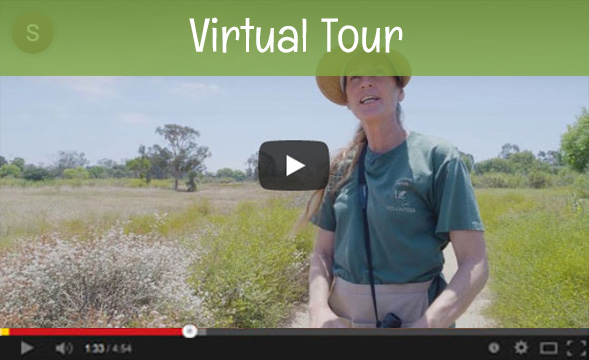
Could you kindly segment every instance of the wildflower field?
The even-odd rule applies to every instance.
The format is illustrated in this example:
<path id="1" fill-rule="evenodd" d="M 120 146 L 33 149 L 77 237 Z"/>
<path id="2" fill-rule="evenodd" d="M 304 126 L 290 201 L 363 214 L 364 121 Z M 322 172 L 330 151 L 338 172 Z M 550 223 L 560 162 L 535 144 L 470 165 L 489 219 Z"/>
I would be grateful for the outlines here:
<path id="1" fill-rule="evenodd" d="M 196 194 L 155 188 L 138 189 L 103 186 L 0 187 L 0 326 L 5 327 L 178 327 L 190 322 L 202 327 L 270 327 L 285 326 L 294 309 L 306 296 L 306 258 L 312 246 L 312 228 L 296 236 L 288 236 L 300 212 L 300 199 L 293 195 L 264 191 L 254 184 L 203 185 Z"/>
<path id="2" fill-rule="evenodd" d="M 308 256 L 311 252 L 315 229 L 311 226 L 296 235 L 290 233 L 303 208 L 309 193 L 272 192 L 263 190 L 256 184 L 204 184 L 195 193 L 177 192 L 159 187 L 131 188 L 108 184 L 92 183 L 73 186 L 59 184 L 33 187 L 3 184 L 0 189 L 0 327 L 180 327 L 189 322 L 201 327 L 279 327 L 288 325 L 295 309 L 306 300 Z M 492 300 L 485 313 L 499 327 L 589 327 L 589 314 L 586 305 L 589 301 L 589 205 L 585 194 L 569 188 L 538 190 L 509 189 L 481 189 L 476 192 L 485 225 L 491 273 L 489 286 Z"/>

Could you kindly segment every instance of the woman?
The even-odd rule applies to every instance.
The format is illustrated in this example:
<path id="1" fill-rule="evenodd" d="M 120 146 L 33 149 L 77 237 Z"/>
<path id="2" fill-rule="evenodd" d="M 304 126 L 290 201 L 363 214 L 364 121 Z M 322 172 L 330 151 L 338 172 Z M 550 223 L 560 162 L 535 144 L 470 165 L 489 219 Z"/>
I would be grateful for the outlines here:
<path id="1" fill-rule="evenodd" d="M 313 195 L 305 214 L 319 229 L 310 264 L 310 296 L 309 307 L 311 327 L 376 327 L 392 312 L 403 327 L 450 327 L 467 308 L 482 289 L 488 277 L 488 270 L 482 224 L 468 173 L 455 147 L 445 141 L 405 130 L 400 120 L 400 108 L 410 76 L 358 76 L 364 71 L 375 74 L 397 73 L 406 61 L 399 53 L 377 62 L 355 61 L 347 62 L 342 77 L 316 76 L 319 87 L 328 100 L 347 106 L 360 121 L 360 126 L 349 146 L 338 154 L 332 162 L 329 186 Z M 442 250 L 451 240 L 459 268 L 448 285 L 441 274 L 444 262 Z M 367 190 L 365 219 L 361 209 L 363 181 Z M 364 159 L 364 180 L 360 179 L 359 164 Z"/>

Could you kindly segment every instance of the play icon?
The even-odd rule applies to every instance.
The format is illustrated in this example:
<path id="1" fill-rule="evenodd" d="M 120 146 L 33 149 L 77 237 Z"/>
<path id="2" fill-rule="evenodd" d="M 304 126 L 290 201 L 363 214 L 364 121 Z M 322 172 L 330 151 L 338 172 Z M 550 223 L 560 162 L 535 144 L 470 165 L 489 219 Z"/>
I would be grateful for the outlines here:
<path id="1" fill-rule="evenodd" d="M 306 165 L 287 155 L 286 156 L 286 176 L 290 176 L 293 173 L 305 167 Z"/>
<path id="2" fill-rule="evenodd" d="M 23 341 L 21 341 L 21 356 L 29 352 L 34 349 L 34 347 L 27 343 Z"/>
<path id="3" fill-rule="evenodd" d="M 273 190 L 314 190 L 324 188 L 327 184 L 329 173 L 329 154 L 327 146 L 323 142 L 294 140 L 292 141 L 272 141 L 263 143 L 260 148 L 258 162 L 258 171 L 260 183 L 264 189 Z"/>

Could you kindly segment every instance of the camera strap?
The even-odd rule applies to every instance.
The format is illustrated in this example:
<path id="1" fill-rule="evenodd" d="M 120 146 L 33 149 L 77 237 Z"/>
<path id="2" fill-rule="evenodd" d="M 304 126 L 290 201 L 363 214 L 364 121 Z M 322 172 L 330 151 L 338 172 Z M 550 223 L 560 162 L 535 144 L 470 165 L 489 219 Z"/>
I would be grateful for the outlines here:
<path id="1" fill-rule="evenodd" d="M 358 191 L 359 199 L 362 211 L 364 234 L 365 246 L 368 265 L 369 273 L 369 277 L 373 302 L 376 323 L 376 327 L 379 328 L 381 324 L 378 316 L 376 299 L 374 281 L 373 266 L 372 261 L 369 230 L 367 215 L 368 189 L 365 174 L 365 167 L 364 163 L 368 146 L 366 143 L 363 148 L 358 162 L 359 166 L 358 171 L 358 184 L 359 186 Z"/>

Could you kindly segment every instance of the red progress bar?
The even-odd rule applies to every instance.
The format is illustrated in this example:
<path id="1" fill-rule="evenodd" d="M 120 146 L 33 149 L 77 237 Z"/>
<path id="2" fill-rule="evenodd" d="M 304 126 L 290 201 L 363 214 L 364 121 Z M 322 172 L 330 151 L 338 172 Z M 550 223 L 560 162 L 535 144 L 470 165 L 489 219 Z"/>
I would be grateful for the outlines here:
<path id="1" fill-rule="evenodd" d="M 182 336 L 182 328 L 97 328 L 12 328 L 8 331 L 10 336 Z"/>

